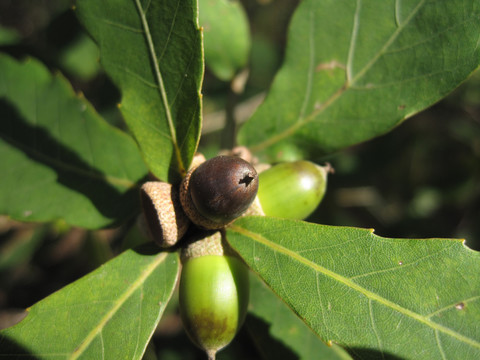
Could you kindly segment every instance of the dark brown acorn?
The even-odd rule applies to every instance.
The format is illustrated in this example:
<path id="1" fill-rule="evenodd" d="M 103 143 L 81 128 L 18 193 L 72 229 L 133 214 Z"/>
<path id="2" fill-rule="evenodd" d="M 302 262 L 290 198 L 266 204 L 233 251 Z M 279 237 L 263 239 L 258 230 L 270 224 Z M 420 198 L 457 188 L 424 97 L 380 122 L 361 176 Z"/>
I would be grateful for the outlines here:
<path id="1" fill-rule="evenodd" d="M 185 212 L 195 224 L 208 229 L 220 229 L 244 213 L 255 199 L 258 188 L 258 174 L 250 163 L 236 156 L 218 156 L 204 162 L 196 168 L 189 171 L 182 183 L 180 193 L 180 199 Z"/>

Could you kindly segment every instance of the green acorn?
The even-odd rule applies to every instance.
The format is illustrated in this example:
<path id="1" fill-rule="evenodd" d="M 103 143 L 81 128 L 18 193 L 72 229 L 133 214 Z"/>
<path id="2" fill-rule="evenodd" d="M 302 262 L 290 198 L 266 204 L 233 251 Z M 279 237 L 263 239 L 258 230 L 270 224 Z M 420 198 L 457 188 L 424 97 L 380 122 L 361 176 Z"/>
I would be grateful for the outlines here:
<path id="1" fill-rule="evenodd" d="M 259 182 L 258 197 L 265 215 L 283 218 L 298 219 L 304 219 L 310 215 L 318 206 L 323 198 L 326 190 L 328 173 L 333 171 L 329 164 L 323 167 L 308 161 L 300 161 L 281 163 L 267 169 L 259 174 Z"/>
<path id="2" fill-rule="evenodd" d="M 222 240 L 222 235 L 218 231 L 194 242 L 182 250 L 182 259 L 183 265 L 179 288 L 179 304 L 182 321 L 187 334 L 194 343 L 205 351 L 210 359 L 215 359 L 215 354 L 230 343 L 242 325 L 246 315 L 249 298 L 249 287 L 248 268 L 230 251 Z"/>

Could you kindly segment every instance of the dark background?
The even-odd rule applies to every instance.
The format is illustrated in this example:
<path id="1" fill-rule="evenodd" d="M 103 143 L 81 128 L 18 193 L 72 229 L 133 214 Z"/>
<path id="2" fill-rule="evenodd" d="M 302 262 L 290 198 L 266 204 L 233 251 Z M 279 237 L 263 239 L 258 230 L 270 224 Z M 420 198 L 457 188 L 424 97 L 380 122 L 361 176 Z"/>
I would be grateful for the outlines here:
<path id="1" fill-rule="evenodd" d="M 374 228 L 377 235 L 398 238 L 426 238 L 437 237 L 466 239 L 468 246 L 480 250 L 480 73 L 477 72 L 448 97 L 403 123 L 390 133 L 325 158 L 336 169 L 329 179 L 327 196 L 309 220 L 325 224 Z M 127 224 L 119 228 L 90 232 L 70 227 L 60 221 L 50 224 L 21 224 L 0 215 L 0 329 L 10 326 L 24 316 L 24 309 L 87 273 L 118 253 L 129 244 L 137 242 L 138 233 Z M 98 66 L 98 53 L 79 25 L 71 8 L 74 2 L 53 0 L 1 0 L 0 5 L 0 26 L 16 30 L 16 39 L 0 45 L 0 50 L 18 58 L 36 57 L 54 71 L 60 71 L 69 79 L 76 90 L 83 92 L 105 119 L 118 127 L 125 127 L 116 106 L 121 95 Z M 244 93 L 238 101 L 241 105 L 249 98 L 267 90 L 277 69 L 281 64 L 285 45 L 287 23 L 298 1 L 286 0 L 242 0 L 251 22 L 252 42 L 249 79 Z M 187 346 L 173 302 L 162 321 L 146 354 L 147 359 L 203 359 L 204 355 L 192 346 Z M 226 103 L 230 85 L 214 78 L 207 70 L 204 87 L 205 101 L 205 129 L 219 128 L 217 117 L 210 114 L 221 110 Z M 220 359 L 259 358 L 252 344 L 245 328 L 231 346 L 219 354 Z M 201 150 L 210 155 L 218 150 L 224 132 L 209 130 L 202 139 Z"/>

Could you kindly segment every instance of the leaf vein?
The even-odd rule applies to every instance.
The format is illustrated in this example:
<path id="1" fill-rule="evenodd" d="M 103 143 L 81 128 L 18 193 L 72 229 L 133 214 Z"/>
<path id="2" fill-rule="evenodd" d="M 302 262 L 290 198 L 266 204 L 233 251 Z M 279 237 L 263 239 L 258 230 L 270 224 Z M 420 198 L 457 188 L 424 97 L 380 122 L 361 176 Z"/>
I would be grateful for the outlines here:
<path id="1" fill-rule="evenodd" d="M 358 73 L 335 92 L 323 103 L 321 107 L 316 109 L 303 119 L 299 119 L 284 130 L 269 138 L 255 145 L 251 146 L 251 151 L 259 151 L 276 143 L 291 135 L 304 126 L 313 121 L 328 108 L 335 103 L 338 98 L 356 82 L 372 67 L 391 45 L 396 39 L 406 26 L 414 17 L 419 11 L 424 4 L 426 0 L 421 0 L 405 20 L 385 43 L 384 45 Z"/>
<path id="2" fill-rule="evenodd" d="M 169 31 L 168 35 L 166 36 L 165 45 L 162 50 L 158 56 L 159 62 L 163 57 L 163 56 L 165 53 L 169 43 L 171 36 L 173 32 L 178 12 L 179 7 L 180 5 L 180 1 L 177 1 L 177 2 L 171 25 Z"/>
<path id="3" fill-rule="evenodd" d="M 101 331 L 99 335 L 101 344 L 101 358 L 104 359 L 105 359 L 105 346 L 103 336 L 103 331 Z"/>
<path id="4" fill-rule="evenodd" d="M 120 308 L 143 284 L 144 282 L 159 265 L 165 260 L 167 253 L 160 253 L 156 260 L 145 269 L 139 278 L 132 283 L 118 299 L 113 305 L 113 306 L 99 321 L 96 327 L 91 330 L 77 349 L 72 354 L 71 359 L 73 360 L 79 358 L 85 351 L 92 342 L 103 330 L 106 325 L 112 318 Z"/>
<path id="5" fill-rule="evenodd" d="M 137 357 L 137 352 L 139 347 L 141 330 L 142 328 L 142 311 L 144 292 L 144 287 L 142 283 L 140 290 L 140 296 L 139 313 L 138 318 L 139 318 L 138 322 L 137 331 L 137 336 L 135 349 L 134 354 L 131 358 L 136 359 Z"/>
<path id="6" fill-rule="evenodd" d="M 425 315 L 427 318 L 431 318 L 440 314 L 443 312 L 454 309 L 457 304 L 461 302 L 465 305 L 469 304 L 468 303 L 480 300 L 480 296 L 473 296 L 473 297 L 463 300 L 459 300 L 454 303 L 450 304 L 439 309 L 429 314 Z"/>
<path id="7" fill-rule="evenodd" d="M 389 268 L 370 272 L 362 274 L 357 275 L 349 278 L 351 280 L 355 280 L 366 277 L 392 271 L 402 270 L 408 267 L 416 266 L 420 263 L 432 257 L 434 257 L 438 255 L 443 252 L 450 250 L 450 247 L 445 247 L 438 251 L 417 259 L 415 261 L 407 263 L 403 262 L 401 266 L 399 265 Z"/>
<path id="8" fill-rule="evenodd" d="M 174 147 L 179 173 L 183 174 L 186 172 L 180 152 L 177 139 L 176 131 L 173 120 L 167 95 L 159 65 L 159 60 L 156 55 L 155 49 L 152 37 L 150 33 L 149 25 L 145 14 L 142 8 L 139 0 L 135 0 L 138 12 L 140 16 L 146 39 L 151 60 L 155 75 L 156 80 L 158 83 L 158 88 L 163 105 L 167 122 L 171 136 L 171 140 Z M 172 22 L 172 27 L 175 22 L 176 14 Z M 168 37 L 165 46 L 166 47 L 169 42 L 169 38 Z M 179 1 L 177 1 L 177 9 L 178 7 Z"/>
<path id="9" fill-rule="evenodd" d="M 401 25 L 401 11 L 400 4 L 401 0 L 396 0 L 395 3 L 395 20 L 397 27 L 400 27 Z"/>
<path id="10" fill-rule="evenodd" d="M 352 90 L 368 90 L 379 89 L 388 87 L 392 86 L 405 84 L 413 81 L 417 81 L 420 79 L 429 78 L 435 76 L 442 75 L 448 73 L 452 73 L 456 68 L 450 70 L 444 70 L 435 72 L 427 73 L 415 76 L 409 78 L 405 77 L 400 80 L 375 84 L 369 83 L 365 85 L 361 86 L 356 85 L 351 87 Z M 457 68 L 458 68 L 462 68 L 460 64 Z"/>
<path id="11" fill-rule="evenodd" d="M 121 29 L 124 30 L 136 33 L 142 34 L 144 30 L 129 26 L 128 26 L 124 24 L 115 22 L 107 19 L 96 17 L 95 18 L 95 19 L 104 23 L 110 26 L 116 27 Z"/>
<path id="12" fill-rule="evenodd" d="M 315 52 L 314 29 L 314 15 L 311 11 L 310 16 L 309 43 L 309 48 L 310 52 L 309 61 L 309 65 L 307 73 L 307 80 L 304 99 L 299 113 L 298 118 L 301 119 L 305 116 L 305 114 L 312 92 L 312 86 L 314 74 L 315 60 Z"/>
<path id="13" fill-rule="evenodd" d="M 158 85 L 147 80 L 141 76 L 137 73 L 131 70 L 130 68 L 112 63 L 111 66 L 118 69 L 123 72 L 127 73 L 146 85 L 150 87 L 158 90 Z"/>
<path id="14" fill-rule="evenodd" d="M 384 45 L 372 58 L 359 72 L 352 80 L 352 83 L 354 83 L 370 69 L 386 51 L 392 44 L 397 38 L 404 29 L 407 24 L 411 21 L 420 10 L 423 6 L 427 0 L 421 0 L 415 8 L 414 8 L 405 21 L 392 35 L 386 42 Z"/>
<path id="15" fill-rule="evenodd" d="M 347 84 L 351 82 L 352 77 L 353 73 L 353 62 L 355 53 L 355 49 L 358 32 L 360 19 L 361 0 L 357 0 L 355 14 L 354 14 L 352 30 L 349 49 L 347 57 L 346 73 L 347 79 Z"/>
<path id="16" fill-rule="evenodd" d="M 365 296 L 365 297 L 415 320 L 431 328 L 476 348 L 480 348 L 480 342 L 433 321 L 429 318 L 393 302 L 382 296 L 371 291 L 347 278 L 324 267 L 312 261 L 301 256 L 295 252 L 276 243 L 268 239 L 257 233 L 250 231 L 235 224 L 230 226 L 230 230 L 237 232 L 252 239 L 258 243 L 270 248 L 276 253 L 280 253 L 296 261 L 305 266 L 309 267 Z"/>
<path id="17" fill-rule="evenodd" d="M 473 23 L 478 22 L 478 16 L 472 15 L 471 17 L 466 19 L 463 21 L 454 24 L 448 27 L 442 28 L 442 30 L 434 33 L 431 36 L 423 38 L 422 40 L 415 43 L 409 43 L 408 46 L 401 47 L 389 50 L 385 50 L 384 54 L 392 54 L 405 51 L 416 47 L 423 46 L 428 43 L 434 40 L 451 31 L 463 26 L 468 23 L 472 22 Z M 449 49 L 451 50 L 451 46 Z"/>
<path id="18" fill-rule="evenodd" d="M 445 360 L 447 359 L 446 355 L 443 349 L 439 335 L 439 334 L 438 330 L 435 330 L 435 337 L 438 348 L 439 351 L 442 359 Z"/>
<path id="19" fill-rule="evenodd" d="M 383 360 L 384 358 L 385 360 L 385 355 L 382 348 L 383 348 L 381 339 L 380 338 L 375 322 L 373 313 L 372 300 L 373 299 L 369 299 L 368 301 L 369 311 L 369 316 L 371 324 L 372 329 L 374 334 L 377 341 L 378 348 L 380 351 Z"/>

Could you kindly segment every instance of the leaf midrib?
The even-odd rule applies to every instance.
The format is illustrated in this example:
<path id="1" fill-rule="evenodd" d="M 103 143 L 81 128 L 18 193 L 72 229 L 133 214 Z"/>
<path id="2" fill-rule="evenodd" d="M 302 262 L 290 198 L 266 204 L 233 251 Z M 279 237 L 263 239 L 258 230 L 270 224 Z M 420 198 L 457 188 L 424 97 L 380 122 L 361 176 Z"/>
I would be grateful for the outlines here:
<path id="1" fill-rule="evenodd" d="M 157 267 L 165 260 L 167 253 L 161 253 L 143 272 L 140 277 L 129 286 L 121 297 L 115 302 L 113 307 L 102 317 L 98 323 L 87 335 L 83 341 L 72 354 L 70 358 L 72 360 L 79 358 L 82 355 L 98 334 L 100 334 L 108 322 L 117 312 L 120 308 L 138 288 L 142 286 L 146 280 Z"/>
<path id="2" fill-rule="evenodd" d="M 154 45 L 146 15 L 141 5 L 140 0 L 134 0 L 139 14 L 147 43 L 152 66 L 153 66 L 155 74 L 155 79 L 158 85 L 158 88 L 164 108 L 169 130 L 175 153 L 178 166 L 178 170 L 180 174 L 186 173 L 178 143 L 176 131 L 171 112 L 161 71 L 159 65 L 159 60 L 156 55 Z M 177 9 L 179 3 L 177 0 Z"/>
<path id="3" fill-rule="evenodd" d="M 271 241 L 259 234 L 248 230 L 237 225 L 232 224 L 229 229 L 251 238 L 259 243 L 264 245 L 270 248 L 274 251 L 286 255 L 308 267 L 360 293 L 370 300 L 376 301 L 380 304 L 411 318 L 437 331 L 441 332 L 469 345 L 480 349 L 480 343 L 453 330 L 430 320 L 429 318 L 401 306 L 355 283 L 349 279 L 309 260 L 303 257 L 291 250 Z"/>

